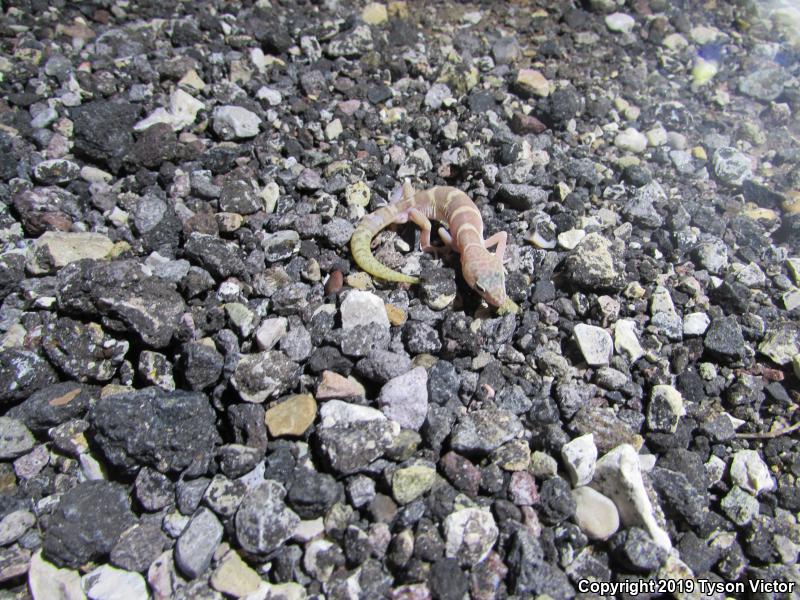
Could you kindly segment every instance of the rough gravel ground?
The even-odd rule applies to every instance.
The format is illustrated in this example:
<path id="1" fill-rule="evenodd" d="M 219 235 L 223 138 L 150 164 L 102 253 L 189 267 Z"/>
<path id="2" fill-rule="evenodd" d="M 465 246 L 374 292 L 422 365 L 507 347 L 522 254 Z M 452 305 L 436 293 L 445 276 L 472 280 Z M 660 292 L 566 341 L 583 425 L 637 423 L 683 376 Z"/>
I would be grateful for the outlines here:
<path id="1" fill-rule="evenodd" d="M 28 1 L 3 3 L 0 44 L 0 598 L 185 599 L 395 599 L 800 597 L 800 448 L 793 424 L 800 390 L 800 9 L 792 2 L 652 0 L 358 3 L 342 1 Z M 462 282 L 457 261 L 421 254 L 412 225 L 378 235 L 374 253 L 386 264 L 424 279 L 413 287 L 374 282 L 352 264 L 347 243 L 358 218 L 382 205 L 406 179 L 418 187 L 456 185 L 476 200 L 489 233 L 508 231 L 507 289 L 522 312 L 498 317 Z"/>

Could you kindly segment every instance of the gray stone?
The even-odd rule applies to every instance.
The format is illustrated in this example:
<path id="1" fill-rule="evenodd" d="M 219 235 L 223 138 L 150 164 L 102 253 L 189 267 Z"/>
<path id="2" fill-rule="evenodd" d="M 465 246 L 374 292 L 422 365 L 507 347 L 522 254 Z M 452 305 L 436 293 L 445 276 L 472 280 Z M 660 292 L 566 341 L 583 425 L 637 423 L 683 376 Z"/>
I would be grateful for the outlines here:
<path id="1" fill-rule="evenodd" d="M 243 549 L 254 554 L 267 554 L 279 548 L 285 541 L 291 537 L 300 522 L 300 517 L 286 506 L 283 500 L 287 492 L 277 481 L 267 480 L 249 491 L 243 500 L 235 516 L 236 538 Z"/>
<path id="2" fill-rule="evenodd" d="M 223 528 L 217 517 L 208 509 L 204 507 L 198 510 L 192 518 L 188 525 L 178 539 L 175 548 L 175 558 L 176 564 L 181 572 L 190 579 L 195 579 L 204 573 L 209 567 L 214 554 L 222 539 Z"/>

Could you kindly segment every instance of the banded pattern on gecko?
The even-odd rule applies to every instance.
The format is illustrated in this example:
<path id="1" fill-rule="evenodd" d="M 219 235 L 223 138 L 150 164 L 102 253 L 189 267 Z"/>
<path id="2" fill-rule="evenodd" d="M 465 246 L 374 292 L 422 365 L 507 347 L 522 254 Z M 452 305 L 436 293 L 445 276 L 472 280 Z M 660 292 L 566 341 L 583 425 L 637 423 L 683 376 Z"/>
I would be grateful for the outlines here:
<path id="1" fill-rule="evenodd" d="M 443 228 L 438 228 L 438 234 L 446 246 L 460 254 L 462 270 L 465 281 L 490 305 L 498 308 L 499 312 L 517 312 L 518 306 L 507 297 L 505 289 L 505 272 L 502 264 L 507 238 L 506 232 L 499 232 L 484 240 L 482 216 L 476 206 L 465 193 L 454 187 L 436 187 L 416 193 L 407 182 L 403 187 L 403 200 L 388 205 L 364 217 L 359 223 L 350 240 L 352 254 L 357 265 L 375 277 L 389 281 L 418 283 L 420 279 L 393 270 L 380 263 L 372 254 L 371 241 L 376 234 L 393 223 L 405 223 L 410 220 L 421 228 L 421 249 L 426 252 L 434 252 L 438 249 L 431 244 L 432 220 L 447 224 L 449 232 Z M 496 245 L 494 254 L 487 249 Z"/>

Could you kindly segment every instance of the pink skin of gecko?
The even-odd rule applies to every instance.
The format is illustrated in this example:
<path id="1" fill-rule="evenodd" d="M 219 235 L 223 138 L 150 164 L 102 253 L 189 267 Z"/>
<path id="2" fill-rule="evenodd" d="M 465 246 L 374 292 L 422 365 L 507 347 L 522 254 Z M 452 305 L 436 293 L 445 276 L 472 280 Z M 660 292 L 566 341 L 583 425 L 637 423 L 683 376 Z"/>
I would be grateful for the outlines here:
<path id="1" fill-rule="evenodd" d="M 441 186 L 415 193 L 410 184 L 405 183 L 402 189 L 403 199 L 380 209 L 364 217 L 359 223 L 351 238 L 351 250 L 356 263 L 365 271 L 378 278 L 390 281 L 417 283 L 419 279 L 390 269 L 373 257 L 370 247 L 372 238 L 380 231 L 393 223 L 401 224 L 411 221 L 421 228 L 420 246 L 423 251 L 435 253 L 443 249 L 431 244 L 432 220 L 448 224 L 449 232 L 440 226 L 437 233 L 446 247 L 460 254 L 462 271 L 466 283 L 477 292 L 491 306 L 497 307 L 499 312 L 517 312 L 518 306 L 505 295 L 505 272 L 502 261 L 507 239 L 506 232 L 499 232 L 484 240 L 482 219 L 479 210 L 468 196 L 457 188 Z M 494 254 L 488 249 L 496 246 Z"/>

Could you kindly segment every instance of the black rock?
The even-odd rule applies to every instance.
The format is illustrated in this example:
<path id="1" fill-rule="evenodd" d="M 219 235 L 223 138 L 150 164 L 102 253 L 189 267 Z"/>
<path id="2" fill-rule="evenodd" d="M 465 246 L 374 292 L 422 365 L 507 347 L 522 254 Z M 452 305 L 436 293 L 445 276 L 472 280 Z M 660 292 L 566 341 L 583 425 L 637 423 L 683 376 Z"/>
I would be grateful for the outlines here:
<path id="1" fill-rule="evenodd" d="M 166 123 L 156 123 L 149 127 L 140 134 L 126 158 L 135 167 L 141 166 L 151 169 L 157 169 L 164 161 L 175 161 L 181 159 L 181 147 L 171 126 Z"/>
<path id="2" fill-rule="evenodd" d="M 134 143 L 132 129 L 139 117 L 140 109 L 137 105 L 125 102 L 114 102 L 103 100 L 96 100 L 74 108 L 71 112 L 74 130 L 75 150 L 86 157 L 110 168 L 116 174 L 121 168 L 123 159 L 130 151 Z"/>
<path id="3" fill-rule="evenodd" d="M 24 279 L 25 263 L 25 256 L 20 253 L 6 253 L 0 257 L 0 300 L 4 299 L 10 293 L 16 289 L 20 282 Z"/>
<path id="4" fill-rule="evenodd" d="M 334 503 L 343 499 L 344 493 L 342 486 L 334 477 L 305 468 L 301 468 L 296 470 L 286 498 L 286 504 L 291 508 L 303 519 L 313 519 L 324 516 L 328 510 Z"/>
<path id="5" fill-rule="evenodd" d="M 693 532 L 689 531 L 684 534 L 677 546 L 681 558 L 695 574 L 703 573 L 710 570 L 719 558 L 719 549 L 709 546 L 705 541 L 697 536 Z"/>
<path id="6" fill-rule="evenodd" d="M 208 271 L 216 278 L 224 279 L 234 275 L 242 275 L 246 270 L 241 251 L 238 246 L 227 242 L 215 236 L 193 232 L 186 241 L 184 247 L 184 252 L 187 258 L 197 263 Z"/>
<path id="7" fill-rule="evenodd" d="M 649 573 L 658 569 L 667 558 L 667 551 L 655 543 L 647 532 L 637 527 L 632 527 L 621 531 L 614 535 L 609 542 L 613 557 L 620 562 L 624 568 L 640 573 Z"/>
<path id="8" fill-rule="evenodd" d="M 452 363 L 445 360 L 438 360 L 430 369 L 428 373 L 428 387 L 429 399 L 432 404 L 446 405 L 452 400 L 457 401 L 460 382 L 458 374 Z"/>
<path id="9" fill-rule="evenodd" d="M 401 354 L 385 350 L 376 349 L 368 353 L 368 355 L 356 364 L 356 372 L 366 379 L 382 384 L 387 382 L 387 381 L 404 373 L 411 369 L 411 359 L 405 354 Z"/>
<path id="10" fill-rule="evenodd" d="M 469 588 L 469 583 L 468 576 L 460 569 L 457 559 L 446 557 L 437 561 L 432 565 L 428 582 L 429 587 L 435 598 L 442 600 L 462 600 L 467 593 Z"/>
<path id="11" fill-rule="evenodd" d="M 128 342 L 117 340 L 105 333 L 100 325 L 93 323 L 85 324 L 67 317 L 63 317 L 50 322 L 43 332 L 42 347 L 50 361 L 69 377 L 82 382 L 107 382 L 115 375 L 129 348 Z"/>
<path id="12" fill-rule="evenodd" d="M 539 513 L 545 523 L 552 524 L 557 524 L 571 517 L 574 513 L 576 509 L 576 503 L 571 494 L 571 487 L 568 482 L 560 477 L 552 477 L 543 482 L 539 490 Z"/>
<path id="13" fill-rule="evenodd" d="M 111 464 L 129 470 L 135 470 L 141 465 L 148 465 L 163 473 L 181 473 L 197 476 L 206 473 L 214 455 L 215 447 L 220 441 L 215 425 L 216 415 L 206 396 L 198 392 L 173 391 L 167 392 L 155 387 L 151 387 L 139 391 L 107 396 L 99 400 L 89 413 L 88 419 L 92 425 L 93 438 Z"/>
<path id="14" fill-rule="evenodd" d="M 157 193 L 148 192 L 138 200 L 132 214 L 134 227 L 147 249 L 161 252 L 166 255 L 170 255 L 174 253 L 172 249 L 178 245 L 182 228 L 181 222 L 171 205 Z"/>
<path id="15" fill-rule="evenodd" d="M 184 345 L 180 361 L 181 368 L 179 372 L 192 390 L 201 390 L 211 386 L 217 382 L 224 366 L 224 357 L 212 345 L 196 342 L 190 342 Z"/>
<path id="16" fill-rule="evenodd" d="M 408 321 L 403 328 L 403 340 L 409 352 L 413 355 L 424 353 L 430 353 L 434 354 L 441 350 L 442 345 L 439 337 L 439 333 L 432 327 L 426 323 L 415 321 Z"/>
<path id="17" fill-rule="evenodd" d="M 733 361 L 742 358 L 746 355 L 746 346 L 740 325 L 735 317 L 719 317 L 712 320 L 706 332 L 704 342 L 705 348 L 714 355 L 726 360 Z"/>
<path id="18" fill-rule="evenodd" d="M 44 433 L 50 428 L 61 424 L 73 419 L 82 418 L 99 395 L 99 389 L 74 382 L 65 382 L 49 385 L 31 394 L 25 401 L 9 410 L 7 416 L 19 419 L 30 429 L 36 433 Z"/>
<path id="19" fill-rule="evenodd" d="M 159 556 L 168 543 L 168 538 L 162 531 L 159 525 L 155 523 L 143 523 L 124 532 L 112 549 L 110 555 L 110 561 L 114 566 L 131 571 L 144 573 Z"/>
<path id="20" fill-rule="evenodd" d="M 540 541 L 528 530 L 520 528 L 513 534 L 508 551 L 506 562 L 508 569 L 509 592 L 525 597 L 534 597 L 542 594 L 546 594 L 555 600 L 568 600 L 575 597 L 575 591 L 564 572 L 552 563 L 546 561 Z"/>
<path id="21" fill-rule="evenodd" d="M 144 467 L 138 472 L 134 485 L 134 489 L 136 498 L 141 506 L 147 511 L 157 511 L 170 505 L 175 499 L 175 486 L 169 478 L 155 470 L 148 467 Z"/>
<path id="22" fill-rule="evenodd" d="M 98 312 L 103 318 L 103 325 L 114 331 L 126 332 L 132 330 L 147 344 L 160 349 L 170 343 L 186 307 L 182 298 L 169 283 L 159 278 L 149 276 L 138 262 L 133 260 L 111 261 L 98 261 L 85 259 L 69 264 L 58 272 L 58 307 L 67 314 L 95 318 Z"/>
<path id="23" fill-rule="evenodd" d="M 90 561 L 100 559 L 108 555 L 123 532 L 136 523 L 136 518 L 130 509 L 130 501 L 125 487 L 119 484 L 101 480 L 83 482 L 63 494 L 57 507 L 44 533 L 43 550 L 45 558 L 59 566 L 75 569 Z"/>
<path id="24" fill-rule="evenodd" d="M 706 488 L 695 484 L 686 474 L 657 466 L 651 473 L 653 484 L 661 499 L 662 507 L 669 516 L 681 518 L 693 527 L 700 527 L 705 520 L 707 514 L 708 498 Z"/>

